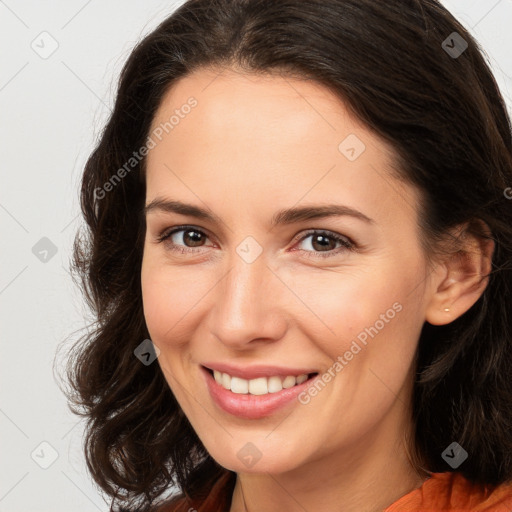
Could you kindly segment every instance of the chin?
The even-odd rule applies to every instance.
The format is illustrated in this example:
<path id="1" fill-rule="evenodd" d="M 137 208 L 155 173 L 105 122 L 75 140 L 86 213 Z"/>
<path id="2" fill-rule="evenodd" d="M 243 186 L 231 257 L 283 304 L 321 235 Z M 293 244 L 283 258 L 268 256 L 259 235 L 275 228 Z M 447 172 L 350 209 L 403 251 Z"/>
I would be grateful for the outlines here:
<path id="1" fill-rule="evenodd" d="M 269 473 L 276 474 L 288 472 L 298 467 L 305 461 L 299 455 L 305 456 L 299 440 L 295 443 L 290 441 L 285 445 L 280 437 L 276 436 L 275 440 L 265 439 L 270 430 L 258 437 L 251 441 L 246 434 L 239 441 L 234 436 L 227 445 L 221 446 L 213 441 L 204 445 L 214 460 L 226 469 L 239 473 Z"/>

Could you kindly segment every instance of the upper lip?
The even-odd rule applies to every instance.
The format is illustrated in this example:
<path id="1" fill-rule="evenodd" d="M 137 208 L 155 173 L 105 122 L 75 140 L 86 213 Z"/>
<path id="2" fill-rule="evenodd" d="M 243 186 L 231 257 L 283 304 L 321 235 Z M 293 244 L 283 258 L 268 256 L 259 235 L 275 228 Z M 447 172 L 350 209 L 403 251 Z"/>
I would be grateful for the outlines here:
<path id="1" fill-rule="evenodd" d="M 229 374 L 230 376 L 242 378 L 248 380 L 254 379 L 260 377 L 264 377 L 279 376 L 283 377 L 290 376 L 298 376 L 304 374 L 318 373 L 317 371 L 309 368 L 301 367 L 295 367 L 295 368 L 271 365 L 253 364 L 255 365 L 247 365 L 243 367 L 234 365 L 230 363 L 212 362 L 207 362 L 202 364 L 205 368 L 212 370 L 216 370 L 220 372 Z"/>

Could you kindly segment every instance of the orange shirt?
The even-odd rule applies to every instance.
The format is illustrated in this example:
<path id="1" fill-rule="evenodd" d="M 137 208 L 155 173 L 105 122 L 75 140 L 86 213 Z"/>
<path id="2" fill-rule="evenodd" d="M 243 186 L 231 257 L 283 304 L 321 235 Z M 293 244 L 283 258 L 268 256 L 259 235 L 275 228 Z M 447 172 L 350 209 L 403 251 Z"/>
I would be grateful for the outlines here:
<path id="1" fill-rule="evenodd" d="M 472 484 L 459 473 L 447 472 L 443 473 L 432 473 L 431 477 L 424 482 L 422 486 L 408 493 L 386 508 L 383 512 L 512 512 L 512 482 L 493 487 L 476 484 Z M 207 499 L 199 503 L 190 502 L 183 498 L 158 508 L 155 512 L 228 512 L 231 496 L 226 493 L 226 486 L 231 479 L 233 474 L 227 471 L 215 484 Z"/>
<path id="2" fill-rule="evenodd" d="M 458 512 L 512 512 L 512 483 L 503 484 L 495 487 L 473 484 L 464 478 L 460 473 L 448 472 L 444 473 L 433 473 L 430 478 L 425 481 L 422 486 L 403 496 L 383 512 L 439 512 L 443 511 Z"/>

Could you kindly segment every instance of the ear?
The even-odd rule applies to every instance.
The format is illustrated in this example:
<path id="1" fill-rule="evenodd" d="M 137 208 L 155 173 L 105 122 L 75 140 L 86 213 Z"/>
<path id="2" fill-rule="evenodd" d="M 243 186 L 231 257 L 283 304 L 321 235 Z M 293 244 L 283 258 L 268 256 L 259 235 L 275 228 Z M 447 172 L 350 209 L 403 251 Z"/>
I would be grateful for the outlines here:
<path id="1" fill-rule="evenodd" d="M 433 292 L 427 305 L 425 313 L 425 320 L 434 325 L 444 325 L 451 322 L 463 314 L 475 304 L 482 294 L 488 283 L 488 276 L 492 268 L 492 257 L 495 246 L 491 231 L 484 222 L 480 220 L 473 222 L 479 225 L 480 229 L 469 231 L 469 224 L 456 228 L 458 235 L 456 241 L 456 250 L 444 256 L 433 273 Z"/>

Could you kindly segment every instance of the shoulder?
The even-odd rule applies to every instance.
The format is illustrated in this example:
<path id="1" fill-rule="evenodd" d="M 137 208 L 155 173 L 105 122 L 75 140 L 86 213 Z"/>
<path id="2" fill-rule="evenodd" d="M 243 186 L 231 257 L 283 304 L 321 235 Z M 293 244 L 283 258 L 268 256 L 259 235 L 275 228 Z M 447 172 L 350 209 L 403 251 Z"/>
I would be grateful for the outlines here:
<path id="1" fill-rule="evenodd" d="M 462 512 L 512 512 L 512 481 L 495 486 L 476 483 L 471 482 L 458 472 L 446 472 L 444 473 L 433 473 L 429 479 L 425 481 L 421 487 L 412 491 L 387 508 L 385 512 L 418 512 L 428 510 Z"/>
<path id="2" fill-rule="evenodd" d="M 173 497 L 164 503 L 151 510 L 151 512 L 224 512 L 230 508 L 232 488 L 236 477 L 234 473 L 227 471 L 215 482 L 207 497 L 203 499 L 192 499 L 182 494 Z"/>

